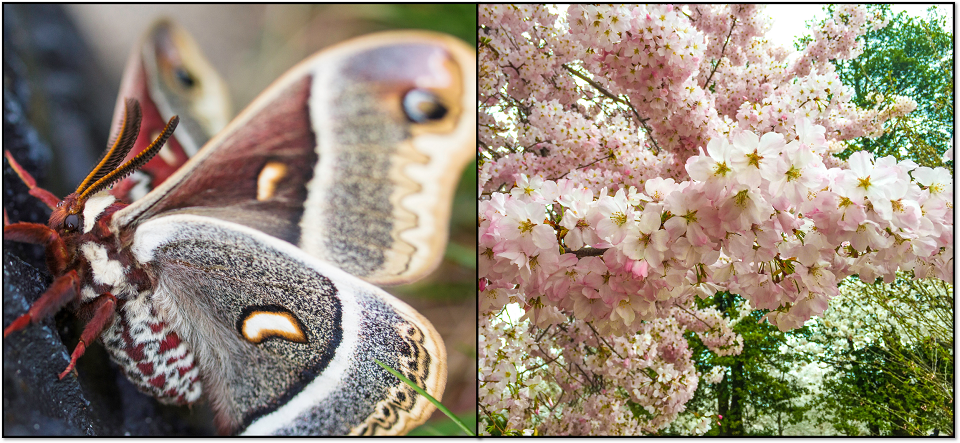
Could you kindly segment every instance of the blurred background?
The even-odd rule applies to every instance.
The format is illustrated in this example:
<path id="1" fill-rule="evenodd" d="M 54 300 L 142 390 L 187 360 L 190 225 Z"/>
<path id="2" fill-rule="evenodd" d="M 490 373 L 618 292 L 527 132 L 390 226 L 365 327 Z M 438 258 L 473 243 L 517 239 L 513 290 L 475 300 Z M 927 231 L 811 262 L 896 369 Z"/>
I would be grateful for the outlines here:
<path id="1" fill-rule="evenodd" d="M 301 60 L 323 48 L 356 36 L 389 29 L 427 29 L 452 34 L 475 48 L 476 8 L 472 5 L 88 5 L 9 5 L 4 5 L 4 93 L 13 91 L 26 102 L 24 113 L 50 151 L 38 157 L 49 162 L 37 172 L 40 185 L 61 196 L 68 194 L 91 168 L 106 145 L 114 105 L 124 66 L 132 48 L 155 19 L 167 16 L 191 34 L 211 64 L 225 80 L 231 94 L 233 115 L 237 114 L 276 78 Z M 476 270 L 475 210 L 476 162 L 464 172 L 454 205 L 450 245 L 441 267 L 422 282 L 387 289 L 429 318 L 445 340 L 448 356 L 448 379 L 442 402 L 475 429 L 476 405 Z M 457 428 L 438 411 L 428 424 L 415 431 L 422 435 L 458 433 Z M 17 80 L 9 80 L 8 67 L 18 75 Z"/>
<path id="2" fill-rule="evenodd" d="M 225 79 L 232 94 L 235 112 L 242 110 L 255 96 L 289 68 L 320 49 L 356 36 L 389 29 L 427 29 L 452 34 L 475 46 L 476 13 L 474 6 L 435 4 L 409 5 L 306 5 L 182 5 L 168 4 L 146 5 L 109 5 L 71 4 L 64 7 L 75 22 L 110 84 L 118 86 L 124 65 L 134 44 L 157 17 L 166 16 L 183 26 L 195 39 L 213 65 Z"/>

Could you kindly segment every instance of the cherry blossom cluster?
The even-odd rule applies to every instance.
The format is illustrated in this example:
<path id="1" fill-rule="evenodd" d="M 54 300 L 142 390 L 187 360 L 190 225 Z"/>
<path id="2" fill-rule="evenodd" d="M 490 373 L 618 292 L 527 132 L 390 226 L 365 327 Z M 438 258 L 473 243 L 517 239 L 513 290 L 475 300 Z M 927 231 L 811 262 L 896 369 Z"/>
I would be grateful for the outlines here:
<path id="1" fill-rule="evenodd" d="M 695 436 L 702 435 L 709 431 L 713 426 L 713 422 L 718 421 L 717 415 L 711 416 L 706 416 L 699 414 L 681 413 L 674 422 L 672 422 L 668 429 L 674 433 L 685 436 Z"/>
<path id="2" fill-rule="evenodd" d="M 725 367 L 721 366 L 714 366 L 708 373 L 704 374 L 704 381 L 710 384 L 716 384 L 720 382 L 723 378 L 725 374 Z"/>
<path id="3" fill-rule="evenodd" d="M 531 432 L 535 428 L 539 435 L 637 435 L 648 434 L 669 425 L 684 408 L 696 389 L 699 376 L 693 367 L 692 356 L 681 326 L 664 318 L 644 323 L 635 335 L 627 337 L 603 337 L 587 323 L 575 319 L 551 328 L 530 330 L 526 321 L 516 323 L 500 320 L 493 312 L 481 316 L 479 362 L 480 403 L 487 413 L 492 411 L 505 415 L 508 429 Z M 641 408 L 646 419 L 640 421 L 631 410 L 631 402 L 634 409 Z"/>
<path id="4" fill-rule="evenodd" d="M 553 181 L 521 175 L 509 193 L 495 193 L 480 202 L 480 276 L 490 283 L 488 292 L 500 288 L 515 288 L 532 311 L 535 325 L 546 326 L 562 311 L 601 325 L 603 332 L 629 332 L 660 315 L 661 305 L 687 304 L 691 295 L 705 297 L 724 289 L 744 296 L 756 308 L 774 310 L 767 318 L 783 330 L 792 329 L 825 310 L 829 299 L 837 294 L 837 281 L 855 273 L 871 283 L 877 276 L 893 279 L 897 268 L 912 269 L 920 276 L 952 280 L 952 177 L 946 169 L 919 167 L 909 160 L 898 162 L 891 157 L 876 159 L 866 151 L 852 154 L 846 167 L 827 168 L 821 159 L 826 149 L 824 129 L 800 118 L 796 138 L 788 143 L 778 132 L 759 135 L 741 130 L 729 139 L 716 137 L 701 154 L 689 158 L 686 168 L 692 180 L 679 183 L 658 178 L 648 180 L 642 190 L 629 187 L 597 193 L 568 179 Z"/>
<path id="5" fill-rule="evenodd" d="M 702 343 L 715 354 L 719 356 L 732 355 L 739 355 L 743 348 L 743 339 L 740 335 L 733 332 L 732 327 L 738 319 L 733 320 L 724 318 L 723 314 L 712 307 L 693 312 L 683 309 L 676 310 L 674 316 L 678 323 L 689 331 L 697 332 Z"/>
<path id="6" fill-rule="evenodd" d="M 736 129 L 780 133 L 791 140 L 798 115 L 826 128 L 830 140 L 882 135 L 884 123 L 908 112 L 917 106 L 908 99 L 892 97 L 873 108 L 859 109 L 850 102 L 850 89 L 840 83 L 829 59 L 847 59 L 858 55 L 857 37 L 884 23 L 869 17 L 861 5 L 841 5 L 798 57 L 788 57 L 788 49 L 773 45 L 761 37 L 770 27 L 760 5 L 725 5 L 569 6 L 566 11 L 541 5 L 481 5 L 479 129 L 482 154 L 490 157 L 482 174 L 490 176 L 481 192 L 511 183 L 518 172 L 554 179 L 582 174 L 584 165 L 596 165 L 594 181 L 638 185 L 653 177 L 685 179 L 685 160 L 715 136 L 726 135 Z M 600 112 L 613 106 L 614 112 Z"/>
<path id="7" fill-rule="evenodd" d="M 889 22 L 881 17 L 869 17 L 866 9 L 859 5 L 851 4 L 836 5 L 833 17 L 827 19 L 823 26 L 813 31 L 813 40 L 804 50 L 804 55 L 809 56 L 809 61 L 797 65 L 797 75 L 804 75 L 814 61 L 825 61 L 832 58 L 843 59 L 853 59 L 863 52 L 862 43 L 855 38 L 869 31 L 885 27 Z"/>
<path id="8" fill-rule="evenodd" d="M 854 106 L 849 88 L 841 83 L 830 60 L 855 58 L 862 49 L 857 37 L 886 24 L 857 5 L 840 5 L 800 53 L 773 45 L 762 37 L 771 27 L 761 5 L 481 5 L 480 9 L 478 118 L 481 347 L 481 407 L 485 414 L 502 414 L 511 429 L 565 434 L 655 432 L 677 417 L 697 380 L 682 333 L 693 332 L 716 355 L 738 354 L 744 344 L 731 328 L 738 320 L 711 308 L 699 309 L 697 300 L 724 290 L 744 296 L 750 309 L 770 310 L 766 319 L 786 331 L 823 312 L 842 278 L 857 273 L 864 281 L 893 278 L 898 269 L 911 270 L 919 277 L 953 278 L 953 179 L 950 171 L 857 152 L 845 162 L 830 155 L 845 149 L 844 140 L 882 135 L 886 124 L 912 111 L 918 105 L 907 97 L 877 97 L 869 108 Z M 704 416 L 685 419 L 691 432 L 704 433 L 711 422 Z M 503 320 L 508 304 L 522 307 L 522 323 Z M 720 372 L 700 376 L 719 383 Z"/>

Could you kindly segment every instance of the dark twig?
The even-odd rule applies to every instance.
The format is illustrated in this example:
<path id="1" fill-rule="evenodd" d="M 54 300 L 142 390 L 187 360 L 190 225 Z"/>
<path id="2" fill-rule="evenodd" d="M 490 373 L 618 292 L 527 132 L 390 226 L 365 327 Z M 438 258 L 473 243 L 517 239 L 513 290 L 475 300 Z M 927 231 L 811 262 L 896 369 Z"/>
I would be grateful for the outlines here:
<path id="1" fill-rule="evenodd" d="M 718 58 L 716 63 L 706 81 L 703 88 L 709 87 L 710 81 L 717 70 L 722 61 L 723 56 L 725 52 L 725 49 L 731 38 L 732 32 L 734 28 L 737 21 L 736 17 L 734 17 L 731 26 L 730 30 L 727 36 L 721 49 L 721 53 Z"/>
<path id="2" fill-rule="evenodd" d="M 704 324 L 705 325 L 710 329 L 708 330 L 715 330 L 720 329 L 716 326 L 712 326 L 704 320 L 700 318 L 693 312 L 687 308 L 678 304 L 674 304 L 673 306 L 685 311 L 697 320 Z"/>
<path id="3" fill-rule="evenodd" d="M 648 135 L 649 140 L 652 142 L 655 148 L 655 155 L 658 155 L 661 150 L 656 140 L 652 135 L 654 131 L 645 123 L 650 119 L 645 119 L 641 117 L 636 109 L 629 100 L 617 96 L 606 90 L 603 86 L 567 65 L 562 66 L 573 75 L 585 81 L 607 97 L 618 103 L 625 105 L 631 110 L 640 125 L 642 125 Z"/>
<path id="4" fill-rule="evenodd" d="M 589 322 L 585 322 L 587 325 L 593 332 L 597 338 L 601 341 L 615 354 L 620 358 L 623 359 L 623 356 L 618 353 L 613 347 L 613 346 L 608 343 Z"/>
<path id="5" fill-rule="evenodd" d="M 588 248 L 580 249 L 575 251 L 565 248 L 564 249 L 563 253 L 573 253 L 579 258 L 590 256 L 602 256 L 607 250 L 607 248 Z"/>
<path id="6" fill-rule="evenodd" d="M 552 325 L 548 325 L 548 326 L 540 331 L 540 333 L 536 339 L 536 342 L 540 342 L 544 336 L 545 335 L 547 334 L 550 329 Z"/>
<path id="7" fill-rule="evenodd" d="M 604 95 L 613 100 L 620 103 L 627 104 L 624 100 L 614 95 L 598 83 L 572 68 L 568 65 L 564 64 L 562 66 L 575 76 L 585 81 L 599 91 Z"/>
<path id="8" fill-rule="evenodd" d="M 646 131 L 648 135 L 649 140 L 653 143 L 655 149 L 653 154 L 658 155 L 660 152 L 660 148 L 655 138 L 652 136 L 653 132 L 652 128 L 648 126 L 645 119 L 640 119 L 639 115 L 635 109 L 634 109 L 632 104 L 628 104 L 637 118 L 640 123 Z"/>
<path id="9" fill-rule="evenodd" d="M 604 157 L 602 157 L 590 163 L 576 167 L 574 170 L 579 169 L 585 168 L 601 161 L 614 158 L 613 153 Z M 565 173 L 559 177 L 555 178 L 551 178 L 551 180 L 556 180 L 564 178 L 568 174 L 573 171 L 571 170 Z"/>
<path id="10" fill-rule="evenodd" d="M 610 154 L 610 155 L 600 158 L 590 163 L 580 166 L 577 167 L 577 169 L 580 169 L 588 167 L 601 161 L 614 158 L 614 154 Z"/>

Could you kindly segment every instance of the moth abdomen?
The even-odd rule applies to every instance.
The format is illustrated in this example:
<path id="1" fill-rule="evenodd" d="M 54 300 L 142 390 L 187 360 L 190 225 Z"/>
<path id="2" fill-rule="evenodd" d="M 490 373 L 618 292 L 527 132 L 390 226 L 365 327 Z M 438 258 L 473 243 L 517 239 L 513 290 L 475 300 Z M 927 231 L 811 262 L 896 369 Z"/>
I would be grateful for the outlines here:
<path id="1" fill-rule="evenodd" d="M 101 335 L 101 342 L 108 351 L 111 358 L 140 391 L 153 396 L 163 403 L 183 405 L 197 401 L 202 393 L 199 370 L 190 347 L 185 343 L 172 325 L 161 316 L 152 304 L 152 291 L 143 291 L 133 298 L 122 301 L 113 322 Z"/>

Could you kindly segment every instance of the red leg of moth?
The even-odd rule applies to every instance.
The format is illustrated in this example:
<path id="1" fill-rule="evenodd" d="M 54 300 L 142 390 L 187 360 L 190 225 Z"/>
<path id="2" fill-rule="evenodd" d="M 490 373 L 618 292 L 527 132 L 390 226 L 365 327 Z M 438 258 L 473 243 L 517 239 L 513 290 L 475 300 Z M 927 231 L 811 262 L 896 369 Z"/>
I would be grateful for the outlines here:
<path id="1" fill-rule="evenodd" d="M 59 234 L 53 229 L 44 224 L 24 222 L 18 222 L 4 226 L 3 235 L 3 240 L 15 241 L 25 243 L 45 245 L 49 244 L 59 237 Z"/>
<path id="2" fill-rule="evenodd" d="M 53 210 L 61 200 L 50 192 L 42 188 L 37 187 L 35 179 L 16 162 L 9 151 L 5 151 L 5 155 L 9 162 L 12 168 L 26 185 L 28 186 L 30 194 L 39 199 Z"/>
<path id="3" fill-rule="evenodd" d="M 63 273 L 67 263 L 68 258 L 66 244 L 57 232 L 53 229 L 45 225 L 35 223 L 18 222 L 3 227 L 3 240 L 16 241 L 25 243 L 45 245 L 46 249 L 47 263 L 50 270 L 55 276 Z"/>
<path id="4" fill-rule="evenodd" d="M 53 283 L 31 306 L 28 312 L 20 316 L 4 329 L 4 337 L 13 332 L 24 329 L 27 325 L 41 321 L 53 315 L 64 306 L 78 297 L 80 292 L 80 280 L 76 271 L 72 271 L 56 279 Z"/>
<path id="5" fill-rule="evenodd" d="M 11 224 L 7 213 L 6 209 L 3 209 L 3 225 L 6 226 Z"/>
<path id="6" fill-rule="evenodd" d="M 71 360 L 66 369 L 59 375 L 59 379 L 64 378 L 69 372 L 73 370 L 78 359 L 84 354 L 88 344 L 97 339 L 115 312 L 116 300 L 114 296 L 109 293 L 105 293 L 93 301 L 95 313 L 93 317 L 85 326 L 80 339 L 71 356 Z"/>

